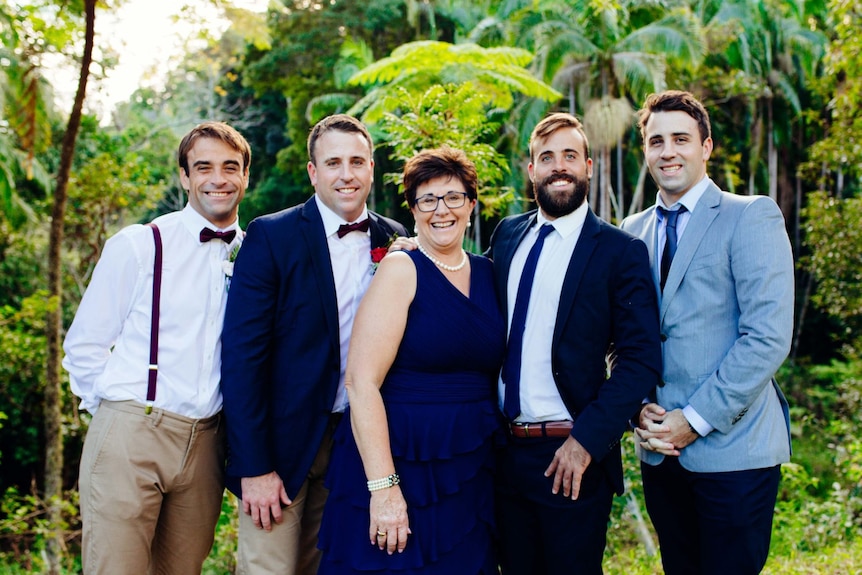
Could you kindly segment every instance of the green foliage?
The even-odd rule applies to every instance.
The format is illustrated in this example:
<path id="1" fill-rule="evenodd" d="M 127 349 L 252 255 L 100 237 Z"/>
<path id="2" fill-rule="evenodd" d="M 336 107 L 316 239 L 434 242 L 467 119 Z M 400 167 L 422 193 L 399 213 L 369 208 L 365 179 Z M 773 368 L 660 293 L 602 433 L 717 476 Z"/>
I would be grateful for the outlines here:
<path id="1" fill-rule="evenodd" d="M 8 421 L 0 431 L 0 442 L 3 446 L 3 466 L 0 470 L 0 490 L 26 478 L 26 472 L 35 473 L 40 460 L 41 410 L 41 393 L 46 351 L 44 318 L 47 311 L 57 305 L 56 300 L 49 299 L 46 292 L 37 292 L 34 296 L 23 299 L 20 309 L 8 305 L 0 308 L 0 378 L 5 384 L 0 389 L 0 408 Z"/>
<path id="2" fill-rule="evenodd" d="M 773 527 L 772 555 L 787 556 L 801 551 L 812 552 L 848 541 L 852 541 L 857 535 L 862 524 L 859 517 L 862 510 L 862 499 L 854 490 L 843 487 L 837 482 L 832 484 L 830 490 L 825 498 L 812 497 L 818 481 L 808 473 L 803 465 L 790 463 L 782 466 L 781 497 L 777 503 Z"/>
<path id="3" fill-rule="evenodd" d="M 390 110 L 392 99 L 398 100 L 398 90 L 402 88 L 408 93 L 422 92 L 434 84 L 459 84 L 470 82 L 479 90 L 485 93 L 491 106 L 506 109 L 513 107 L 515 94 L 556 102 L 561 97 L 560 93 L 533 77 L 524 67 L 534 58 L 529 52 L 515 48 L 486 48 L 470 43 L 457 45 L 434 41 L 418 41 L 399 46 L 389 57 L 379 60 L 357 72 L 350 80 L 351 84 L 374 87 L 370 93 L 350 110 L 351 114 L 361 114 L 366 122 L 375 123 L 385 111 Z"/>
<path id="4" fill-rule="evenodd" d="M 858 34 L 862 26 L 862 0 L 829 0 L 827 11 L 827 20 L 834 33 L 824 60 L 825 72 L 820 90 L 829 101 L 828 118 L 829 131 L 827 136 L 815 144 L 811 149 L 812 169 L 819 169 L 824 161 L 835 172 L 841 172 L 849 176 L 847 182 L 853 191 L 859 191 L 862 174 L 862 114 L 858 113 L 862 105 L 862 35 Z"/>
<path id="5" fill-rule="evenodd" d="M 27 230 L 13 230 L 9 223 L 0 216 L 0 306 L 20 307 L 24 299 L 40 289 L 46 289 L 46 263 L 44 254 L 47 247 L 47 228 L 42 222 L 33 223 Z"/>
<path id="6" fill-rule="evenodd" d="M 223 496 L 221 513 L 216 528 L 215 539 L 213 547 L 203 566 L 202 575 L 222 575 L 236 573 L 237 559 L 236 555 L 238 532 L 238 515 L 240 507 L 238 498 L 226 490 Z"/>
<path id="7" fill-rule="evenodd" d="M 479 196 L 482 206 L 482 212 L 486 217 L 501 213 L 512 198 L 511 191 L 497 186 L 508 168 L 506 161 L 486 140 L 497 131 L 497 125 L 488 121 L 485 112 L 488 102 L 487 96 L 472 83 L 468 82 L 460 85 L 433 86 L 421 95 L 413 96 L 403 89 L 399 91 L 399 113 L 387 113 L 383 118 L 381 124 L 395 159 L 404 162 L 421 150 L 446 145 L 463 150 L 476 165 L 479 183 Z M 401 185 L 401 173 L 385 174 L 386 181 Z"/>
<path id="8" fill-rule="evenodd" d="M 838 199 L 823 193 L 813 193 L 808 195 L 809 203 L 804 210 L 806 241 L 810 254 L 803 258 L 801 263 L 817 280 L 816 290 L 812 297 L 813 303 L 840 321 L 845 328 L 845 333 L 841 334 L 841 340 L 854 347 L 856 351 L 862 353 L 862 256 L 862 198 Z"/>
<path id="9" fill-rule="evenodd" d="M 67 248 L 73 248 L 72 253 L 64 262 L 76 281 L 79 293 L 83 293 L 102 246 L 109 235 L 125 225 L 135 222 L 141 215 L 154 208 L 163 189 L 151 183 L 149 164 L 145 163 L 134 153 L 125 153 L 117 146 L 110 146 L 104 151 L 97 151 L 93 158 L 74 173 L 69 183 L 69 212 L 65 220 Z"/>
<path id="10" fill-rule="evenodd" d="M 62 499 L 52 502 L 46 501 L 34 494 L 22 494 L 16 487 L 5 489 L 0 506 L 0 540 L 3 548 L 11 551 L 0 553 L 0 569 L 7 574 L 42 572 L 44 565 L 44 551 L 47 540 L 51 539 L 58 532 L 66 537 L 67 544 L 75 538 L 67 536 L 76 532 L 78 528 L 78 491 L 67 491 Z M 63 562 L 63 573 L 79 573 L 81 568 L 78 548 L 68 549 Z M 52 524 L 48 519 L 48 505 L 60 506 L 61 524 Z"/>
<path id="11" fill-rule="evenodd" d="M 772 554 L 787 557 L 802 552 L 813 552 L 858 539 L 862 522 L 862 424 L 858 417 L 862 404 L 862 360 L 857 359 L 804 369 L 787 365 L 782 371 L 782 379 L 788 382 L 789 399 L 794 408 L 794 462 L 782 466 L 782 483 L 776 510 Z"/>

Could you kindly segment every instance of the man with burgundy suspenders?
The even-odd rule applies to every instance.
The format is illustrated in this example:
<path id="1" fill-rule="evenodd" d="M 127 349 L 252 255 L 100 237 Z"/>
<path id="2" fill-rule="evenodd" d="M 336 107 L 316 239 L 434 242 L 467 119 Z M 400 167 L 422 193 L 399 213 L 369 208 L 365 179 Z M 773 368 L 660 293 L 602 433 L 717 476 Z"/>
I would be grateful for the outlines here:
<path id="1" fill-rule="evenodd" d="M 222 397 L 220 390 L 221 334 L 231 272 L 229 261 L 243 240 L 236 213 L 248 185 L 251 152 L 248 142 L 233 128 L 221 122 L 206 122 L 194 128 L 182 139 L 178 151 L 179 177 L 189 199 L 185 209 L 156 218 L 150 226 L 131 225 L 108 240 L 64 342 L 64 366 L 69 372 L 72 391 L 81 399 L 81 406 L 93 415 L 84 445 L 79 476 L 80 503 L 83 526 L 82 554 L 84 574 L 199 574 L 212 545 L 223 494 L 224 428 L 221 421 Z"/>

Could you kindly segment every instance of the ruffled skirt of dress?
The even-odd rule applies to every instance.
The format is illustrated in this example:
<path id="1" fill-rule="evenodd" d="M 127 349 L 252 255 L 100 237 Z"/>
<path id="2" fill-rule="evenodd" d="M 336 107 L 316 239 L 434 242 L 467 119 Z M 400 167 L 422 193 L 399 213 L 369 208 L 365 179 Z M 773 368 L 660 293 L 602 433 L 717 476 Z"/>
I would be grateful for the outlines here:
<path id="1" fill-rule="evenodd" d="M 396 391 L 384 396 L 390 432 L 391 448 L 407 504 L 411 534 L 404 552 L 389 555 L 369 542 L 369 499 L 363 467 L 353 437 L 348 413 L 337 430 L 327 481 L 330 492 L 319 536 L 319 547 L 325 551 L 319 574 L 376 573 L 463 575 L 496 574 L 497 568 L 493 546 L 494 521 L 493 452 L 492 439 L 499 426 L 498 410 L 491 397 L 469 398 L 470 392 L 459 398 L 448 397 L 443 403 L 412 403 Z"/>

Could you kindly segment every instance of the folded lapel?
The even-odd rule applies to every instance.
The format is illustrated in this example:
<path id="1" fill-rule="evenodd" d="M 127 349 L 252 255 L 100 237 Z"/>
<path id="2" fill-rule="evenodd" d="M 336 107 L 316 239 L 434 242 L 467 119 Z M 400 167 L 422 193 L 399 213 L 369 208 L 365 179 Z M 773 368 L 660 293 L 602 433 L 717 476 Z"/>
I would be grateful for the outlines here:
<path id="1" fill-rule="evenodd" d="M 648 252 L 654 282 L 657 291 L 657 295 L 660 295 L 660 290 L 658 286 L 660 285 L 660 260 L 658 248 L 658 227 L 655 212 L 655 205 L 643 212 L 643 233 L 635 234 L 642 238 L 647 238 L 645 242 Z"/>
<path id="2" fill-rule="evenodd" d="M 494 263 L 495 267 L 499 266 L 500 272 L 496 274 L 499 279 L 498 284 L 498 289 L 500 293 L 500 300 L 502 304 L 504 312 L 508 313 L 508 295 L 507 282 L 513 257 L 518 247 L 523 240 L 531 226 L 536 222 L 536 214 L 528 214 L 513 223 L 513 227 L 508 239 L 499 243 L 494 250 Z"/>
<path id="3" fill-rule="evenodd" d="M 568 264 L 568 268 L 563 282 L 555 325 L 552 348 L 556 349 L 560 335 L 571 313 L 577 291 L 584 274 L 586 266 L 598 243 L 597 237 L 601 232 L 601 224 L 592 211 L 588 210 L 584 224 Z"/>
<path id="4" fill-rule="evenodd" d="M 669 305 L 676 293 L 692 260 L 714 219 L 718 216 L 721 197 L 720 191 L 714 184 L 710 184 L 698 202 L 685 228 L 685 232 L 680 240 L 665 286 L 663 294 L 661 295 L 660 318 L 663 319 Z"/>
<path id="5" fill-rule="evenodd" d="M 382 223 L 378 215 L 369 211 L 370 225 L 370 237 L 371 249 L 382 247 L 387 247 L 391 240 L 394 239 L 394 232 Z"/>
<path id="6" fill-rule="evenodd" d="M 314 196 L 304 204 L 302 209 L 301 230 L 311 259 L 316 286 L 323 301 L 327 331 L 330 335 L 330 340 L 338 348 L 339 327 L 337 303 L 337 299 L 328 246 L 322 220 Z"/>

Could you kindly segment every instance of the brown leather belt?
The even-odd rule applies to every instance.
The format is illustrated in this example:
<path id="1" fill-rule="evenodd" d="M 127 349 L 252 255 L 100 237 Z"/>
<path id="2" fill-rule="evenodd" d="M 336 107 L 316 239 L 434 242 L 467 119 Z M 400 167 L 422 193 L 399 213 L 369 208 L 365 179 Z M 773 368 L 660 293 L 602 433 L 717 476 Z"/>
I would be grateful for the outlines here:
<path id="1" fill-rule="evenodd" d="M 554 421 L 550 422 L 522 423 L 507 423 L 508 432 L 511 436 L 519 438 L 568 437 L 573 427 L 573 421 Z"/>

